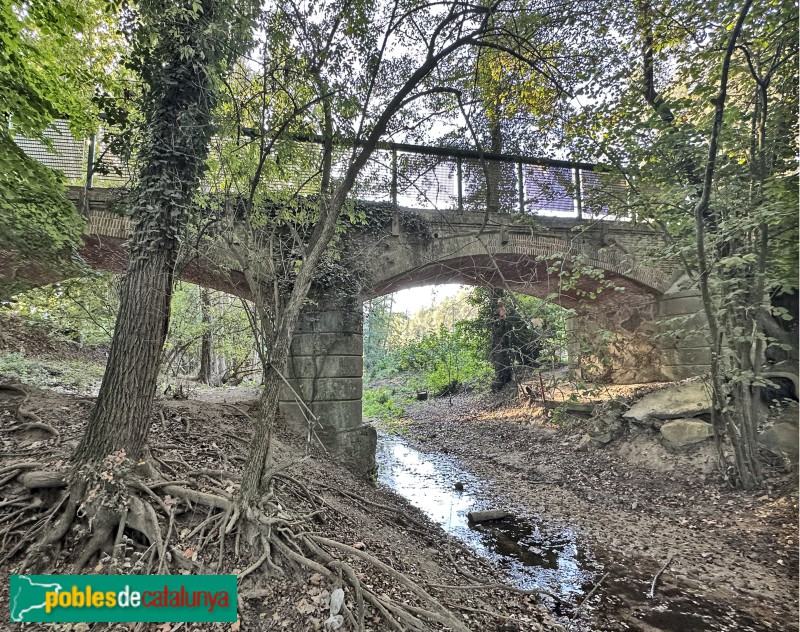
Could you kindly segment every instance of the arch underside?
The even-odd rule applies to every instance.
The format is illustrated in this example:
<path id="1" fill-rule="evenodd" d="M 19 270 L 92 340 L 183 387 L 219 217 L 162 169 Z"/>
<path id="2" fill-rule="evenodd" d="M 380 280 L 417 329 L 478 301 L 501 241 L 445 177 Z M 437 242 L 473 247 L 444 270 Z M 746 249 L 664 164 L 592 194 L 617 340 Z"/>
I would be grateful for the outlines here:
<path id="1" fill-rule="evenodd" d="M 616 303 L 647 302 L 654 300 L 659 293 L 643 284 L 617 273 L 604 270 L 602 282 L 590 276 L 579 276 L 566 290 L 558 273 L 571 270 L 569 263 L 555 259 L 549 260 L 518 253 L 490 254 L 485 253 L 447 258 L 422 264 L 387 278 L 379 278 L 362 292 L 362 297 L 366 299 L 414 287 L 450 283 L 501 288 L 552 301 L 568 308 L 611 307 Z M 233 270 L 220 271 L 210 263 L 194 258 L 182 263 L 179 270 L 180 278 L 188 282 L 217 290 L 246 299 L 250 298 L 249 287 L 241 272 Z M 91 268 L 119 274 L 125 271 L 127 263 L 127 253 L 124 247 L 125 238 L 89 235 L 79 251 L 83 259 Z M 39 286 L 75 276 L 75 270 L 61 274 L 51 269 L 31 265 L 17 274 Z M 382 267 L 381 271 L 391 271 L 390 267 Z"/>
<path id="2" fill-rule="evenodd" d="M 87 275 L 86 265 L 91 269 L 118 274 L 124 273 L 127 267 L 128 255 L 125 245 L 125 237 L 94 235 L 86 236 L 83 243 L 78 252 L 84 265 L 78 261 L 64 260 L 61 265 L 47 264 L 35 261 L 21 261 L 10 253 L 0 252 L 0 279 L 17 281 L 19 286 L 14 291 L 23 291 L 31 287 L 41 286 Z M 246 299 L 251 299 L 249 285 L 241 272 L 236 270 L 224 270 L 210 262 L 195 256 L 179 262 L 177 274 L 184 281 L 219 291 Z"/>
<path id="3" fill-rule="evenodd" d="M 649 302 L 657 298 L 654 290 L 621 275 L 604 271 L 602 279 L 584 275 L 565 283 L 559 273 L 571 272 L 571 265 L 557 260 L 543 260 L 520 254 L 485 254 L 456 257 L 429 263 L 390 278 L 379 280 L 364 292 L 364 298 L 370 298 L 410 288 L 428 285 L 451 283 L 502 288 L 558 303 L 564 307 L 578 309 L 603 307 L 610 308 L 616 303 L 628 303 L 632 300 Z"/>

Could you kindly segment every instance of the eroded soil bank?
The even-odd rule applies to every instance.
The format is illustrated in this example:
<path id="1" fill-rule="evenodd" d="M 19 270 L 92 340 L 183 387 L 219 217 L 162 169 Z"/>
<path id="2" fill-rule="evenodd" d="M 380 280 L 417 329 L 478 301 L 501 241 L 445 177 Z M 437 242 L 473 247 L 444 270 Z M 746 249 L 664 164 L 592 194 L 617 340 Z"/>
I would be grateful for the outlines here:
<path id="1" fill-rule="evenodd" d="M 401 425 L 403 441 L 426 454 L 453 457 L 480 482 L 481 493 L 533 525 L 563 525 L 573 527 L 594 561 L 595 577 L 609 573 L 585 608 L 591 610 L 593 630 L 798 630 L 797 473 L 770 469 L 765 487 L 756 493 L 729 489 L 715 470 L 713 450 L 700 448 L 687 453 L 670 454 L 655 440 L 646 436 L 624 437 L 597 451 L 576 452 L 583 430 L 579 421 L 560 429 L 547 422 L 540 409 L 510 406 L 495 396 L 458 396 L 451 403 L 445 398 L 410 404 L 406 411 L 407 422 Z M 670 558 L 671 562 L 659 579 L 654 600 L 646 597 L 653 578 Z"/>
<path id="2" fill-rule="evenodd" d="M 464 547 L 394 493 L 354 476 L 326 452 L 312 446 L 307 460 L 305 438 L 280 429 L 274 439 L 274 459 L 281 472 L 304 485 L 322 500 L 322 511 L 313 528 L 317 534 L 369 553 L 425 590 L 464 622 L 470 630 L 521 630 L 533 632 L 567 629 L 570 611 L 557 615 L 540 597 L 485 586 L 505 579 L 504 572 Z M 15 471 L 33 467 L 67 471 L 69 454 L 81 436 L 94 400 L 16 384 L 13 390 L 4 390 L 0 379 L 0 458 L 3 480 L 0 495 L 0 605 L 9 604 L 9 575 L 19 571 L 28 537 L 42 508 L 58 503 L 58 488 L 32 493 L 12 477 Z M 212 391 L 203 399 L 157 401 L 152 420 L 150 449 L 154 458 L 172 480 L 182 481 L 193 489 L 229 497 L 235 490 L 251 434 L 248 403 L 240 398 L 254 395 L 253 390 Z M 239 621 L 235 624 L 23 624 L 0 623 L 0 630 L 42 630 L 68 632 L 92 630 L 131 630 L 153 632 L 264 630 L 321 630 L 329 612 L 330 596 L 338 584 L 283 559 L 282 576 L 264 567 L 249 575 L 239 587 Z M 220 550 L 216 534 L 200 527 L 209 511 L 193 511 L 185 501 L 164 496 L 158 518 L 162 535 L 170 534 L 170 553 L 162 569 L 147 556 L 148 543 L 126 528 L 121 548 L 113 559 L 107 552 L 92 560 L 84 572 L 119 574 L 142 573 L 240 573 L 254 561 L 236 553 L 231 539 Z M 395 603 L 427 608 L 398 578 L 350 555 L 338 557 L 355 569 L 362 586 Z M 80 533 L 70 532 L 61 547 L 50 550 L 50 573 L 70 573 L 69 559 Z M 364 630 L 394 630 L 381 614 L 367 607 Z M 25 410 L 53 430 L 24 426 L 14 416 L 23 401 Z M 344 605 L 353 609 L 356 597 L 348 588 Z M 429 620 L 424 630 L 442 630 L 441 626 Z M 289 492 L 284 499 L 287 505 L 298 502 Z M 590 630 L 579 622 L 574 629 Z M 340 630 L 352 630 L 347 622 Z"/>

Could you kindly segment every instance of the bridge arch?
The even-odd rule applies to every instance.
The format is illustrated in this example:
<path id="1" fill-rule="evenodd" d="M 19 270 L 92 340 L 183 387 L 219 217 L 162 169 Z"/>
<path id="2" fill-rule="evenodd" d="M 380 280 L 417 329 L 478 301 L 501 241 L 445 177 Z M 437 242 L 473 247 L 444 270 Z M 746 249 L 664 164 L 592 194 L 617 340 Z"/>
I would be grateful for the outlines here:
<path id="1" fill-rule="evenodd" d="M 487 225 L 482 215 L 473 213 L 474 217 L 462 215 L 454 219 L 431 215 L 427 220 L 428 233 L 423 236 L 401 232 L 378 241 L 372 249 L 364 248 L 371 262 L 369 278 L 361 294 L 365 299 L 412 287 L 431 284 L 454 283 L 502 288 L 556 302 L 565 307 L 580 309 L 607 309 L 615 303 L 622 304 L 654 302 L 674 282 L 674 270 L 642 265 L 630 251 L 654 243 L 653 231 L 628 225 L 616 228 L 610 237 L 608 226 L 598 227 L 573 221 L 537 219 L 537 227 L 502 225 L 510 216 L 494 216 L 493 224 Z M 602 292 L 610 286 L 616 290 Z"/>
<path id="2" fill-rule="evenodd" d="M 316 431 L 328 447 L 352 460 L 359 469 L 369 469 L 374 461 L 375 431 L 361 423 L 362 368 L 362 300 L 413 286 L 450 282 L 504 288 L 556 302 L 575 309 L 585 321 L 595 320 L 606 328 L 658 334 L 658 318 L 698 312 L 700 306 L 694 294 L 675 291 L 675 266 L 643 266 L 637 254 L 661 241 L 651 229 L 625 223 L 596 222 L 482 213 L 446 214 L 413 210 L 425 226 L 425 231 L 403 230 L 402 222 L 396 221 L 379 236 L 362 233 L 360 248 L 368 272 L 360 297 L 327 297 L 305 312 L 292 345 L 294 357 L 280 407 L 287 419 L 305 425 L 307 418 L 293 396 L 298 392 L 324 425 Z M 130 233 L 129 219 L 106 211 L 117 196 L 114 190 L 73 189 L 69 194 L 91 219 L 81 253 L 91 266 L 112 272 L 123 272 L 128 258 L 123 246 Z M 242 274 L 225 265 L 223 273 L 212 259 L 187 261 L 181 272 L 185 280 L 249 299 L 248 287 Z M 664 377 L 679 378 L 702 372 L 708 363 L 701 341 L 686 354 L 678 349 L 665 362 L 673 372 L 664 371 Z M 601 271 L 616 289 L 598 293 L 598 279 L 590 275 L 578 278 L 575 285 L 564 290 L 560 273 L 574 271 L 578 264 Z M 52 277 L 30 279 L 41 284 L 60 280 Z M 32 268 L 24 272 L 38 276 Z M 587 300 L 593 292 L 598 298 Z"/>

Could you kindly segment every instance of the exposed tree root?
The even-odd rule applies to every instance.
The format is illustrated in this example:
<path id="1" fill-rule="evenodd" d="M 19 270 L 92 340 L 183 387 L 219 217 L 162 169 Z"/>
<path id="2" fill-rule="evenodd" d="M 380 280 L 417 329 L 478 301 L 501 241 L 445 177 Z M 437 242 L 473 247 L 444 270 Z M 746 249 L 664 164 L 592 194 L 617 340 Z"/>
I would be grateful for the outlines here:
<path id="1" fill-rule="evenodd" d="M 65 473 L 43 469 L 39 463 L 25 463 L 1 469 L 0 474 L 26 488 L 28 495 L 15 494 L 2 534 L 6 541 L 20 538 L 3 560 L 25 553 L 20 572 L 51 569 L 67 561 L 77 571 L 107 558 L 113 565 L 126 550 L 136 552 L 132 572 L 159 573 L 215 568 L 220 573 L 233 567 L 233 561 L 226 566 L 225 557 L 233 548 L 240 584 L 258 572 L 281 577 L 289 567 L 299 567 L 326 578 L 330 585 L 344 588 L 347 601 L 340 612 L 353 630 L 364 631 L 369 617 L 379 616 L 387 627 L 399 631 L 442 629 L 465 632 L 469 629 L 452 608 L 428 592 L 430 588 L 449 590 L 509 588 L 494 584 L 467 587 L 436 585 L 425 587 L 368 552 L 315 533 L 315 524 L 325 523 L 336 510 L 298 478 L 274 470 L 264 482 L 264 491 L 254 506 L 242 506 L 224 490 L 206 491 L 185 480 L 167 480 L 151 465 L 144 468 L 150 480 L 142 479 L 139 468 L 112 454 L 103 463 Z M 384 576 L 404 592 L 402 603 L 361 583 L 363 574 Z M 196 470 L 192 474 L 210 479 L 212 490 L 235 479 L 233 474 L 219 470 Z M 397 515 L 396 509 L 356 497 L 365 506 Z M 61 545 L 69 539 L 69 549 L 61 560 Z M 504 616 L 489 613 L 500 620 Z"/>
<path id="2" fill-rule="evenodd" d="M 12 406 L 12 413 L 19 425 L 6 428 L 1 431 L 6 433 L 31 431 L 38 430 L 47 432 L 55 437 L 57 443 L 60 443 L 60 433 L 57 429 L 41 420 L 37 414 L 24 408 L 30 398 L 30 393 L 20 385 L 5 384 L 0 386 L 0 391 L 10 392 L 19 395 L 23 397 L 22 401 Z"/>

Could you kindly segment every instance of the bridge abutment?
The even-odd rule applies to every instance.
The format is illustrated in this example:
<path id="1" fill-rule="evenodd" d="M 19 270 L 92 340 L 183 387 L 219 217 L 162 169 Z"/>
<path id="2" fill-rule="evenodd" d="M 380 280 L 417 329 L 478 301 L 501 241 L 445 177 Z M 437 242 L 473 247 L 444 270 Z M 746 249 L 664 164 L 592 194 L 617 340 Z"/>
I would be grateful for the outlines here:
<path id="1" fill-rule="evenodd" d="M 287 422 L 295 428 L 308 429 L 307 417 L 295 394 L 306 404 L 317 419 L 313 430 L 324 446 L 359 471 L 370 474 L 375 468 L 376 433 L 374 428 L 362 422 L 363 358 L 363 313 L 360 299 L 353 297 L 335 299 L 321 297 L 315 305 L 309 305 L 304 309 L 292 343 L 287 375 L 291 388 L 285 385 L 281 389 L 280 408 Z"/>
<path id="2" fill-rule="evenodd" d="M 699 292 L 694 289 L 684 290 L 676 283 L 671 289 L 659 297 L 644 301 L 633 299 L 619 303 L 611 310 L 589 310 L 571 319 L 568 324 L 570 344 L 569 354 L 575 368 L 587 379 L 601 379 L 620 384 L 681 380 L 708 372 L 710 367 L 710 347 L 706 320 Z"/>
<path id="3" fill-rule="evenodd" d="M 657 331 L 662 349 L 662 359 L 661 370 L 668 380 L 678 380 L 696 376 L 709 371 L 711 362 L 711 348 L 708 336 L 708 322 L 704 313 L 702 300 L 699 290 L 694 289 L 686 290 L 675 289 L 667 292 L 658 299 Z"/>

